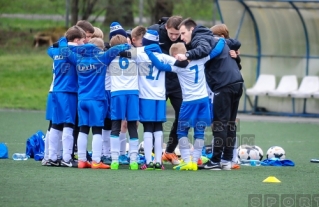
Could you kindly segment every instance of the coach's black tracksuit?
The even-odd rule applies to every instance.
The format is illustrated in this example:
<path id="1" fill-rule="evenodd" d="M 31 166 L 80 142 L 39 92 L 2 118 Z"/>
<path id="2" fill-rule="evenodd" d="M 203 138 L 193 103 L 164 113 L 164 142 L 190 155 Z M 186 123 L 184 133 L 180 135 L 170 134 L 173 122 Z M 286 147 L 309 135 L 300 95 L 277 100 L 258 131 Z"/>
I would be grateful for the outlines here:
<path id="1" fill-rule="evenodd" d="M 234 144 L 236 137 L 236 128 L 235 121 L 237 114 L 239 102 L 242 92 L 243 81 L 244 82 L 235 59 L 234 59 L 229 55 L 230 47 L 235 50 L 239 50 L 240 44 L 238 41 L 230 39 L 225 46 L 221 54 L 209 61 L 205 65 L 205 75 L 207 83 L 210 88 L 214 93 L 214 111 L 213 109 L 214 119 L 213 129 L 214 141 L 213 156 L 211 160 L 214 162 L 220 162 L 222 153 L 223 153 L 223 159 L 228 161 L 232 160 Z M 196 26 L 192 33 L 192 40 L 188 46 L 189 60 L 202 58 L 208 55 L 212 48 L 214 48 L 217 43 L 210 30 L 201 26 Z"/>

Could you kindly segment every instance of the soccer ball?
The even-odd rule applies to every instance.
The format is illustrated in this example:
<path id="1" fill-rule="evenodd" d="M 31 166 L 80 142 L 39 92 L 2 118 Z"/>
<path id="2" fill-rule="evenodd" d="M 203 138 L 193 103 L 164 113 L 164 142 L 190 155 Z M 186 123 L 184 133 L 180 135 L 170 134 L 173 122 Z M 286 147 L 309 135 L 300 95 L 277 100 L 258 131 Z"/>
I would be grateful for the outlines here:
<path id="1" fill-rule="evenodd" d="M 267 159 L 276 158 L 281 159 L 279 160 L 284 160 L 285 158 L 285 152 L 283 148 L 279 146 L 273 146 L 269 148 L 267 152 Z"/>
<path id="2" fill-rule="evenodd" d="M 256 146 L 246 145 L 242 145 L 238 147 L 238 158 L 241 160 L 262 160 L 263 156 L 263 152 L 260 147 Z"/>

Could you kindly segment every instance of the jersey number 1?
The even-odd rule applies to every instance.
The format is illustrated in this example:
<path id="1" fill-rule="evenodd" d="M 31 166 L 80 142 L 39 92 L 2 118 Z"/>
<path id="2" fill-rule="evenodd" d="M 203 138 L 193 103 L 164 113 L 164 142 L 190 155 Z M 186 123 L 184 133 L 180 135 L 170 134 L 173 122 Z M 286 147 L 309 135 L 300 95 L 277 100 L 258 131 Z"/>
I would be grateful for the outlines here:
<path id="1" fill-rule="evenodd" d="M 198 83 L 198 67 L 199 66 L 195 65 L 191 67 L 190 66 L 190 70 L 195 70 L 195 78 L 194 83 Z"/>

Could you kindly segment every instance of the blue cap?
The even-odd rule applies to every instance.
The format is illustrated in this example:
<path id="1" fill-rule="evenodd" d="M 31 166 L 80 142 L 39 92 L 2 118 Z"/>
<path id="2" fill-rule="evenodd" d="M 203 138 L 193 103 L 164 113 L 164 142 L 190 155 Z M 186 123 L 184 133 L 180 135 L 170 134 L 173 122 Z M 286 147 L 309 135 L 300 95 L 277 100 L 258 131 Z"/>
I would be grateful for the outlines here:
<path id="1" fill-rule="evenodd" d="M 126 32 L 121 25 L 117 22 L 112 22 L 110 26 L 110 30 L 109 39 L 110 41 L 112 37 L 117 35 L 121 35 L 125 37 L 127 37 L 127 33 Z"/>
<path id="2" fill-rule="evenodd" d="M 147 30 L 146 34 L 143 37 L 142 42 L 143 46 L 146 46 L 152 44 L 159 44 L 159 36 L 157 31 L 155 30 Z"/>

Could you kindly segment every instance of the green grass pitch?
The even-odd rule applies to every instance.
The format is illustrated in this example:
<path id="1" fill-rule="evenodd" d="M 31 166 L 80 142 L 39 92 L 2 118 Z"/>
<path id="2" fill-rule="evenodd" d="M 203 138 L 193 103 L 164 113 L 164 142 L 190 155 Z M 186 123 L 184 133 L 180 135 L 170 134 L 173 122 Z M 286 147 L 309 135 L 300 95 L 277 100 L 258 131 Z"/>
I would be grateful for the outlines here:
<path id="1" fill-rule="evenodd" d="M 41 166 L 41 163 L 33 160 L 21 161 L 14 161 L 10 158 L 14 152 L 24 152 L 26 139 L 38 130 L 46 131 L 48 123 L 44 120 L 45 112 L 7 111 L 0 111 L 0 141 L 8 144 L 10 159 L 0 160 L 0 206 L 81 206 L 198 206 L 240 206 L 251 206 L 248 200 L 249 194 L 276 194 L 280 196 L 284 194 L 318 194 L 318 178 L 319 164 L 309 163 L 310 159 L 319 155 L 318 124 L 265 122 L 241 122 L 239 135 L 248 134 L 254 134 L 256 144 L 263 149 L 264 155 L 269 147 L 275 145 L 281 146 L 285 149 L 287 158 L 295 161 L 296 167 L 243 167 L 239 170 L 227 171 L 200 171 L 194 172 L 174 171 L 170 165 L 166 165 L 166 171 L 130 171 L 125 166 L 116 171 L 106 170 L 77 169 L 46 167 Z M 276 176 L 282 183 L 265 183 L 261 182 L 269 176 Z"/>

